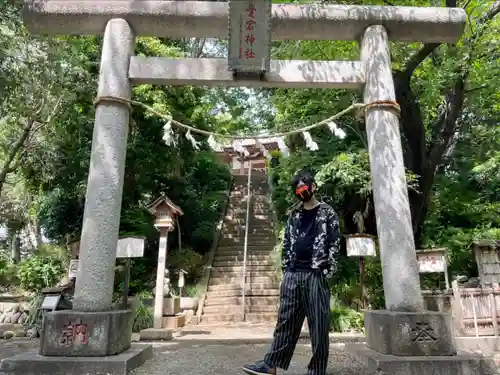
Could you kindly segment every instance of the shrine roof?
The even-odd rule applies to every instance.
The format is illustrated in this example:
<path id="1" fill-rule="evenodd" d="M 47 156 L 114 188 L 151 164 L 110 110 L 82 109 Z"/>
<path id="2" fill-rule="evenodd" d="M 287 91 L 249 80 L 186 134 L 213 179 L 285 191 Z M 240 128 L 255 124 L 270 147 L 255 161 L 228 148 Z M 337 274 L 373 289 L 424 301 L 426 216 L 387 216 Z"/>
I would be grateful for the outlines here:
<path id="1" fill-rule="evenodd" d="M 175 204 L 165 195 L 162 195 L 147 207 L 152 214 L 156 214 L 156 210 L 162 203 L 167 205 L 174 213 L 175 214 L 181 216 L 183 215 L 183 211 Z"/>

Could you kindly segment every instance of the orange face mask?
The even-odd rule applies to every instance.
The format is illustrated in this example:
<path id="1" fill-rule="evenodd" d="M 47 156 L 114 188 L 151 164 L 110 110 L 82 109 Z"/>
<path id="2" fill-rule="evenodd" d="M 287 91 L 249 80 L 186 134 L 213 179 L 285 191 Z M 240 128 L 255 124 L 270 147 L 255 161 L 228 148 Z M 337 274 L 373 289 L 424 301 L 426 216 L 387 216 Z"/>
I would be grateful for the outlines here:
<path id="1" fill-rule="evenodd" d="M 307 185 L 303 185 L 301 186 L 296 188 L 295 192 L 298 198 L 303 201 L 306 202 L 311 199 L 312 195 L 310 189 L 311 188 Z"/>

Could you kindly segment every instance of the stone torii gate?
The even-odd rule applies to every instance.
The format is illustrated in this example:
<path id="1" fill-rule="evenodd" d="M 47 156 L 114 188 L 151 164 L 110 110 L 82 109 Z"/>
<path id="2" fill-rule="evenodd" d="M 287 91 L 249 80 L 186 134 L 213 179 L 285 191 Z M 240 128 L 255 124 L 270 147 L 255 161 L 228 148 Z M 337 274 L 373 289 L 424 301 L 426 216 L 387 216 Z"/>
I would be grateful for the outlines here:
<path id="1" fill-rule="evenodd" d="M 466 23 L 466 15 L 463 9 L 441 8 L 272 4 L 270 26 L 270 40 L 336 40 L 361 41 L 360 61 L 271 61 L 259 79 L 237 77 L 230 71 L 226 60 L 212 59 L 174 59 L 134 56 L 135 36 L 227 38 L 229 10 L 228 3 L 195 1 L 132 0 L 34 0 L 25 2 L 24 17 L 28 29 L 35 34 L 64 35 L 104 35 L 93 139 L 80 252 L 80 258 L 73 311 L 52 313 L 45 319 L 41 350 L 41 355 L 91 357 L 130 352 L 130 311 L 111 311 L 116 247 L 119 226 L 130 108 L 125 101 L 131 98 L 131 85 L 145 84 L 311 88 L 364 88 L 364 100 L 366 104 L 395 100 L 388 40 L 431 43 L 456 42 L 462 34 Z M 374 105 L 366 108 L 365 116 L 386 303 L 386 311 L 366 311 L 367 346 L 353 349 L 359 355 L 382 368 L 388 362 L 391 373 L 407 372 L 436 374 L 436 361 L 418 359 L 421 355 L 444 356 L 439 363 L 446 363 L 442 373 L 460 373 L 469 359 L 456 356 L 449 315 L 423 311 L 423 307 L 413 235 L 397 113 L 390 106 Z M 65 323 L 76 320 L 87 329 L 86 340 L 62 348 L 58 336 Z M 120 326 L 123 333 L 111 333 L 111 328 Z M 270 6 L 268 1 L 256 0 L 252 3 Z"/>

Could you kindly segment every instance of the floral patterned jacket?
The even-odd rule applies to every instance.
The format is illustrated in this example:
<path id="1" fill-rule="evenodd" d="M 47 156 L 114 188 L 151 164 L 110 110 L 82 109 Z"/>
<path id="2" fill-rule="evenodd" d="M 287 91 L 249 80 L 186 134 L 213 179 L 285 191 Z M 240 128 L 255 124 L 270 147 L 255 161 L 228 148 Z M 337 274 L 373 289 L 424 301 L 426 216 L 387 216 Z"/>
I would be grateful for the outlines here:
<path id="1" fill-rule="evenodd" d="M 339 255 L 340 247 L 340 233 L 338 216 L 332 207 L 321 201 L 316 221 L 315 228 L 316 234 L 313 245 L 312 268 L 319 270 L 328 278 L 332 277 L 337 268 L 337 259 Z M 300 214 L 303 209 L 303 204 L 301 203 L 292 207 L 289 212 L 289 216 L 285 231 L 283 243 L 282 264 L 283 271 L 294 267 L 296 257 L 295 246 L 300 228 Z"/>

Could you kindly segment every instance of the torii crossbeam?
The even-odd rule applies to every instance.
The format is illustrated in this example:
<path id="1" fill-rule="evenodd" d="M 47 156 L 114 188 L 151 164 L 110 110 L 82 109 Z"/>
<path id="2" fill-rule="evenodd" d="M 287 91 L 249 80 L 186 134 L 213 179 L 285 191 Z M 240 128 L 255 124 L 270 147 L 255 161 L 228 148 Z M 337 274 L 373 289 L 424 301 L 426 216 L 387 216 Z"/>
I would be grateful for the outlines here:
<path id="1" fill-rule="evenodd" d="M 127 19 L 136 36 L 148 36 L 182 38 L 187 37 L 210 38 L 227 38 L 229 9 L 228 2 L 193 1 L 132 0 L 28 0 L 25 7 L 24 18 L 29 30 L 34 34 L 69 35 L 102 35 L 109 20 L 115 18 Z M 387 29 L 390 39 L 408 42 L 443 43 L 452 43 L 457 41 L 463 33 L 467 14 L 461 9 L 457 8 L 370 6 L 273 4 L 272 9 L 272 31 L 271 35 L 273 40 L 344 40 L 359 41 L 367 27 L 373 25 L 382 25 Z"/>

